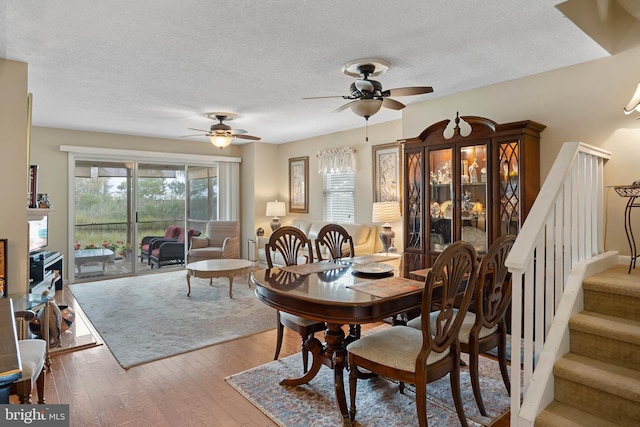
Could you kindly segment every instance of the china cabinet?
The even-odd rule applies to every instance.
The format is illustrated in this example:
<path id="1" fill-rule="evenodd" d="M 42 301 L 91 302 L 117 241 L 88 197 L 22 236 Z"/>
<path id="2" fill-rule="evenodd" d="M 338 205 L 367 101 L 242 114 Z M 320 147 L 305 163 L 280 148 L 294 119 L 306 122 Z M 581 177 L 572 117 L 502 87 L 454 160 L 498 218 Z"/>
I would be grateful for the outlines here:
<path id="1" fill-rule="evenodd" d="M 444 120 L 429 126 L 417 137 L 400 141 L 403 146 L 403 191 L 404 253 L 435 256 L 453 241 L 462 240 L 471 242 L 479 253 L 484 253 L 495 239 L 504 234 L 517 234 L 538 193 L 540 185 L 540 155 L 539 144 L 540 134 L 545 126 L 532 121 L 499 124 L 487 118 L 456 115 L 454 123 Z"/>

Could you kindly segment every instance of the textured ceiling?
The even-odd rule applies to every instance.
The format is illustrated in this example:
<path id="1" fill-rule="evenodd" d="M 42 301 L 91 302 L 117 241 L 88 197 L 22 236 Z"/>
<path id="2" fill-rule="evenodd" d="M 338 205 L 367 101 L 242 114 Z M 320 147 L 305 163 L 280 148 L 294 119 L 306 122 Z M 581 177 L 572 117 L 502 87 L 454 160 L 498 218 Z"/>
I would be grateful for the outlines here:
<path id="1" fill-rule="evenodd" d="M 204 116 L 207 111 L 230 111 L 240 115 L 231 125 L 261 137 L 265 143 L 280 143 L 364 126 L 364 119 L 347 110 L 332 115 L 332 111 L 347 101 L 340 99 L 302 100 L 311 96 L 346 95 L 353 78 L 341 74 L 341 64 L 359 58 L 384 58 L 392 64 L 387 73 L 377 78 L 385 89 L 408 86 L 434 86 L 433 94 L 394 98 L 408 104 L 596 59 L 609 54 L 554 7 L 561 1 L 543 0 L 448 0 L 373 0 L 341 1 L 266 0 L 260 1 L 218 0 L 113 0 L 98 2 L 82 0 L 3 0 L 0 4 L 0 57 L 28 63 L 28 85 L 34 97 L 33 126 L 39 126 L 171 138 L 193 133 L 186 128 L 207 128 L 214 123 Z M 402 112 L 384 109 L 370 119 L 370 124 L 399 119 Z"/>

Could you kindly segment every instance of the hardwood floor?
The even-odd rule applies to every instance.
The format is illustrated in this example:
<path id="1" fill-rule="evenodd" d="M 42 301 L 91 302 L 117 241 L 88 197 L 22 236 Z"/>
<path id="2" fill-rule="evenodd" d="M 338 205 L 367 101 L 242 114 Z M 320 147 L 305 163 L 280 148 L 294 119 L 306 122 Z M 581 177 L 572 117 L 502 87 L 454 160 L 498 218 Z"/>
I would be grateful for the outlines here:
<path id="1" fill-rule="evenodd" d="M 52 359 L 52 372 L 47 374 L 45 397 L 48 404 L 70 403 L 70 426 L 77 426 L 222 426 L 276 426 L 270 419 L 245 399 L 223 380 L 226 376 L 272 361 L 276 338 L 275 329 L 265 332 L 131 368 L 127 370 L 122 369 L 105 345 L 68 353 L 57 354 Z M 300 340 L 298 335 L 286 329 L 280 358 L 299 352 Z M 494 426 L 501 427 L 509 426 L 508 414 Z"/>

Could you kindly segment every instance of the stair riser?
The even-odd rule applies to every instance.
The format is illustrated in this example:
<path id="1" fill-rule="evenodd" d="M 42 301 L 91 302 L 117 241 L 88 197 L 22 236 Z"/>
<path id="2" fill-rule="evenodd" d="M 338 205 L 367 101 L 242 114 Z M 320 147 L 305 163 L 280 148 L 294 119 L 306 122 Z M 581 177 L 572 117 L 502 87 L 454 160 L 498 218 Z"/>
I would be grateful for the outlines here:
<path id="1" fill-rule="evenodd" d="M 556 375 L 555 378 L 555 400 L 564 404 L 572 406 L 595 416 L 625 426 L 630 426 L 637 427 L 640 419 L 640 406 L 637 402 L 633 402 L 623 398 L 571 381 L 569 381 Z"/>
<path id="2" fill-rule="evenodd" d="M 640 298 L 633 297 L 589 290 L 584 290 L 584 310 L 595 312 L 628 319 L 640 321 Z"/>
<path id="3" fill-rule="evenodd" d="M 581 331 L 570 330 L 570 352 L 631 369 L 637 369 L 640 364 L 640 346 L 631 343 L 620 341 L 597 335 L 586 333 Z"/>

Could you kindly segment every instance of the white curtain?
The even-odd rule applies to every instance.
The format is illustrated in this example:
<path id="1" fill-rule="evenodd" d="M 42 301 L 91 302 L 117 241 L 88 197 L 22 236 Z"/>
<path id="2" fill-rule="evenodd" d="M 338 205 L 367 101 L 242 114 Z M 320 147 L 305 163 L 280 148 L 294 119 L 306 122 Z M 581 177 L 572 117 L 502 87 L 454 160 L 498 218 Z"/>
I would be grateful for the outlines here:
<path id="1" fill-rule="evenodd" d="M 233 162 L 227 162 L 221 161 L 219 164 L 219 174 L 218 185 L 219 195 L 218 199 L 219 207 L 219 220 L 238 220 L 240 216 L 239 213 L 239 198 L 240 190 L 239 163 Z"/>
<path id="2" fill-rule="evenodd" d="M 317 154 L 318 160 L 318 172 L 321 174 L 331 174 L 340 173 L 355 172 L 355 150 L 351 147 L 339 147 L 319 151 Z"/>

